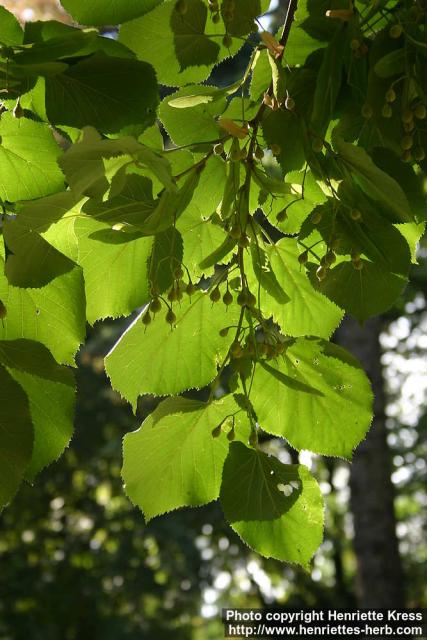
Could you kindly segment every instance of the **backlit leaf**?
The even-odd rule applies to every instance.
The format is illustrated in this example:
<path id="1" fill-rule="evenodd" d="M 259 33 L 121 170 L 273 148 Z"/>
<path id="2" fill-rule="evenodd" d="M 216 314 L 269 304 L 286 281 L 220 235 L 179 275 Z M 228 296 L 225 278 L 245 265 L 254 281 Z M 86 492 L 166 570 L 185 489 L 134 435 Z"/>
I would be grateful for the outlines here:
<path id="1" fill-rule="evenodd" d="M 261 279 L 261 287 L 258 292 L 258 283 L 261 278 L 254 273 L 248 272 L 252 290 L 259 297 L 261 309 L 267 317 L 271 315 L 285 334 L 293 336 L 315 335 L 328 338 L 339 324 L 342 318 L 342 311 L 325 297 L 316 292 L 305 273 L 305 269 L 298 262 L 299 249 L 296 241 L 292 239 L 284 239 L 265 251 L 270 263 L 265 268 L 270 269 L 282 292 L 281 296 L 275 295 L 271 287 L 266 286 L 265 277 Z M 254 248 L 255 256 L 258 249 Z"/>
<path id="2" fill-rule="evenodd" d="M 170 510 L 185 506 L 200 506 L 218 498 L 221 486 L 222 470 L 229 446 L 226 436 L 231 427 L 231 416 L 239 410 L 232 397 L 228 396 L 220 400 L 210 403 L 204 403 L 179 397 L 166 400 L 145 420 L 140 429 L 127 435 L 124 440 L 124 462 L 122 471 L 126 492 L 133 502 L 141 508 L 147 521 Z M 224 422 L 224 427 L 218 437 L 213 437 L 212 432 Z M 241 420 L 237 419 L 236 430 Z M 230 419 L 226 420 L 228 414 Z"/>
<path id="3" fill-rule="evenodd" d="M 232 443 L 224 467 L 220 501 L 225 517 L 242 540 L 261 555 L 306 566 L 323 538 L 323 505 L 319 487 L 307 468 L 302 465 L 286 465 L 260 451 L 248 448 L 240 442 Z"/>
<path id="4" fill-rule="evenodd" d="M 324 280 L 318 285 L 321 292 L 342 308 L 356 317 L 362 322 L 371 316 L 379 314 L 389 309 L 408 283 L 406 278 L 388 271 L 382 266 L 362 259 L 363 268 L 359 270 L 355 269 L 351 261 L 342 262 L 330 270 Z"/>
<path id="5" fill-rule="evenodd" d="M 10 375 L 20 386 L 27 396 L 34 437 L 31 458 L 25 472 L 25 477 L 31 481 L 38 472 L 59 457 L 69 442 L 73 432 L 73 425 L 75 405 L 75 386 L 73 374 L 69 368 L 61 366 L 56 363 L 47 349 L 37 342 L 26 340 L 17 340 L 9 342 L 0 341 L 0 362 L 7 370 Z"/>
<path id="6" fill-rule="evenodd" d="M 206 293 L 199 293 L 190 299 L 185 297 L 180 304 L 174 305 L 176 320 L 175 326 L 171 327 L 165 320 L 166 312 L 165 306 L 148 327 L 143 326 L 138 315 L 106 358 L 106 369 L 114 388 L 134 405 L 139 395 L 151 393 L 157 395 L 174 395 L 191 388 L 199 388 L 209 383 L 216 376 L 217 366 L 221 364 L 229 349 L 231 338 L 222 338 L 219 334 L 220 329 L 237 323 L 239 312 L 234 306 L 228 310 L 220 301 L 212 310 L 212 302 Z M 180 366 L 176 366 L 179 360 Z"/>
<path id="7" fill-rule="evenodd" d="M 9 400 L 0 404 L 0 508 L 12 499 L 22 480 L 27 466 L 31 458 L 33 442 L 33 433 L 30 412 L 27 398 L 22 388 L 15 381 L 5 367 L 0 364 L 0 384 L 3 396 Z"/>
<path id="8" fill-rule="evenodd" d="M 0 6 L 0 42 L 5 45 L 9 46 L 20 45 L 23 41 L 23 31 L 18 21 L 15 16 L 2 6 Z"/>
<path id="9" fill-rule="evenodd" d="M 144 14 L 161 2 L 161 0 L 127 0 L 119 2 L 116 0 L 92 0 L 89 3 L 84 0 L 61 0 L 61 4 L 72 16 L 78 22 L 85 25 L 117 25 L 121 23 Z"/>
<path id="10" fill-rule="evenodd" d="M 354 448 L 365 436 L 372 418 L 372 394 L 369 382 L 360 365 L 342 349 L 319 339 L 300 338 L 289 344 L 283 355 L 275 360 L 263 362 L 256 367 L 251 394 L 251 400 L 261 427 L 269 433 L 283 437 L 296 449 L 308 449 L 317 453 L 350 458 Z"/>
<path id="11" fill-rule="evenodd" d="M 19 200 L 29 200 L 47 195 L 63 189 L 64 185 L 64 180 L 56 161 L 61 153 L 52 133 L 47 125 L 24 118 L 13 118 L 12 113 L 4 113 L 0 120 L 0 199 L 12 202 Z"/>
<path id="12" fill-rule="evenodd" d="M 121 26 L 119 40 L 136 53 L 139 59 L 146 61 L 154 66 L 160 83 L 172 86 L 180 86 L 200 81 L 208 76 L 213 66 L 219 59 L 234 53 L 241 45 L 241 41 L 235 40 L 230 51 L 223 46 L 224 24 L 213 24 L 208 14 L 207 5 L 201 0 L 187 0 L 188 10 L 184 17 L 175 10 L 175 0 L 167 0 L 142 17 Z M 205 32 L 213 35 L 208 37 Z"/>
<path id="13" fill-rule="evenodd" d="M 13 340 L 24 338 L 39 341 L 49 349 L 57 362 L 74 365 L 74 355 L 85 337 L 85 304 L 83 275 L 80 268 L 76 267 L 70 271 L 54 279 L 43 287 L 37 288 L 21 288 L 10 286 L 5 276 L 0 276 L 0 299 L 6 307 L 7 314 L 0 324 L 0 340 Z M 4 268 L 4 261 L 0 257 L 0 266 L 2 273 Z"/>

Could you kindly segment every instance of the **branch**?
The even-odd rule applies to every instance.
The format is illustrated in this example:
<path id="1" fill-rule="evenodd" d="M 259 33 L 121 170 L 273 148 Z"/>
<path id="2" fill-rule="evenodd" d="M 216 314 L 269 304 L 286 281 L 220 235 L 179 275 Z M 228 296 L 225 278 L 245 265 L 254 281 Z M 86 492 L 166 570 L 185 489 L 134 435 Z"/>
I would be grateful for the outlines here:
<path id="1" fill-rule="evenodd" d="M 291 27 L 295 17 L 295 13 L 297 9 L 297 0 L 289 0 L 289 3 L 281 38 L 280 39 L 280 44 L 286 47 L 287 41 L 289 37 Z"/>

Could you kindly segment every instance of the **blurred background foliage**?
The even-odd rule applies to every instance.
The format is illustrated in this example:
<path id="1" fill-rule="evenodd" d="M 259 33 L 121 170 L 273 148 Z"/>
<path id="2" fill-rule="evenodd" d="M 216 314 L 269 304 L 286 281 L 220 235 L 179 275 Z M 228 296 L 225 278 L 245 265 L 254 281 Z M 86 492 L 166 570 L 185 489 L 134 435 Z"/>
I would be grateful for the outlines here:
<path id="1" fill-rule="evenodd" d="M 137 640 L 171 638 L 187 640 L 207 640 L 222 637 L 220 610 L 222 606 L 351 607 L 378 603 L 357 574 L 365 553 L 381 553 L 380 549 L 363 549 L 364 540 L 355 545 L 353 504 L 350 499 L 350 465 L 338 459 L 324 459 L 301 451 L 298 459 L 312 469 L 326 498 L 327 520 L 324 543 L 314 558 L 311 573 L 254 555 L 225 524 L 216 504 L 193 510 L 182 510 L 157 519 L 145 526 L 142 514 L 131 505 L 124 494 L 120 477 L 122 435 L 136 428 L 156 404 L 150 397 L 140 402 L 136 419 L 125 402 L 111 389 L 103 372 L 103 358 L 126 322 L 96 324 L 79 355 L 78 382 L 78 407 L 73 442 L 62 458 L 39 475 L 35 486 L 24 486 L 12 504 L 0 515 L 0 640 Z M 386 439 L 382 445 L 391 461 L 390 474 L 395 497 L 393 522 L 404 581 L 403 606 L 427 606 L 427 593 L 424 571 L 427 559 L 426 520 L 427 416 L 424 412 L 427 384 L 427 248 L 421 246 L 419 261 L 401 304 L 381 319 L 381 361 L 373 364 L 384 369 Z M 54 0 L 4 0 L 0 3 L 24 20 L 53 19 L 70 20 Z M 287 449 L 283 442 L 273 439 L 264 444 L 284 461 L 295 461 L 297 454 Z M 238 59 L 214 72 L 217 83 L 228 84 L 241 64 Z M 367 513 L 366 526 L 378 527 L 378 522 L 370 522 Z"/>

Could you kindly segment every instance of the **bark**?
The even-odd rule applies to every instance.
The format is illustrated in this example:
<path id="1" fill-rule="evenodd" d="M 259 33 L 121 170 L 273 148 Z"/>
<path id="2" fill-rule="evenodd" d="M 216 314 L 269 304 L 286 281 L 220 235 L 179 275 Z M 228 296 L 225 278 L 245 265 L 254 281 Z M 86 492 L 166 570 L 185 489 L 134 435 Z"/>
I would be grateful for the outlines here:
<path id="1" fill-rule="evenodd" d="M 381 318 L 372 318 L 362 328 L 354 319 L 346 318 L 337 333 L 336 341 L 358 358 L 370 378 L 375 397 L 374 406 L 374 420 L 366 439 L 356 450 L 351 467 L 350 481 L 351 497 L 351 507 L 354 524 L 354 548 L 357 559 L 357 579 L 356 590 L 359 607 L 395 607 L 404 606 L 404 594 L 402 565 L 396 535 L 396 520 L 394 510 L 394 491 L 391 479 L 391 462 L 385 422 L 385 398 L 381 364 L 381 353 L 379 339 L 382 323 Z"/>
<path id="2" fill-rule="evenodd" d="M 333 546 L 332 559 L 334 565 L 335 583 L 335 593 L 334 600 L 335 606 L 344 607 L 349 607 L 354 605 L 355 595 L 349 589 L 348 581 L 345 576 L 343 557 L 343 515 L 334 510 L 329 514 L 330 520 L 330 524 L 328 531 Z M 336 491 L 333 482 L 333 476 L 337 461 L 333 458 L 325 458 L 325 464 L 328 474 L 328 480 L 330 487 L 330 495 L 333 496 Z"/>

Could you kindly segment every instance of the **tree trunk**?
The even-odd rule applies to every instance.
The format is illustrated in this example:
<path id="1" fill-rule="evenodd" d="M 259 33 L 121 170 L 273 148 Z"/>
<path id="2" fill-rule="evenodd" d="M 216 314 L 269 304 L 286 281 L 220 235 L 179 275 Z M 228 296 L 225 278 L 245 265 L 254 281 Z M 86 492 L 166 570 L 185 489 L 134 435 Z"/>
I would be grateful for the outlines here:
<path id="1" fill-rule="evenodd" d="M 379 339 L 382 322 L 381 318 L 372 318 L 362 328 L 354 319 L 346 318 L 337 333 L 336 341 L 358 358 L 370 378 L 375 396 L 374 409 L 374 420 L 366 439 L 356 450 L 351 467 L 350 483 L 351 493 L 351 506 L 354 523 L 354 547 L 357 559 L 357 583 L 356 588 L 359 607 L 395 607 L 404 606 L 403 572 L 396 535 L 396 522 L 394 510 L 394 491 L 391 479 L 391 463 L 385 421 L 385 399 L 381 363 L 381 353 Z"/>

